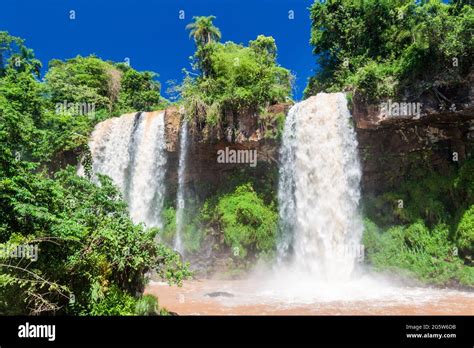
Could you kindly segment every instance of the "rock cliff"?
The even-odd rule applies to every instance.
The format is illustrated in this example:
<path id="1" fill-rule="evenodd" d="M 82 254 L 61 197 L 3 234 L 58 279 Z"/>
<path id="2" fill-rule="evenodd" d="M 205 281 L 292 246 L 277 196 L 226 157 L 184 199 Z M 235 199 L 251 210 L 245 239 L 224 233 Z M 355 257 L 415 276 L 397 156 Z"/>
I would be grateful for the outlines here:
<path id="1" fill-rule="evenodd" d="M 367 106 L 355 95 L 352 112 L 359 143 L 359 152 L 363 170 L 362 187 L 364 193 L 378 193 L 391 188 L 410 176 L 410 171 L 421 163 L 429 166 L 435 171 L 442 173 L 450 166 L 460 164 L 471 154 L 474 144 L 474 104 L 472 97 L 465 102 L 456 104 L 456 109 L 439 109 L 435 101 L 426 98 L 422 100 L 422 111 L 419 117 L 395 116 L 384 115 L 380 108 Z M 265 139 L 258 115 L 240 115 L 234 143 L 224 137 L 215 139 L 203 140 L 192 133 L 189 151 L 187 180 L 194 191 L 201 196 L 210 194 L 224 184 L 231 174 L 238 170 L 246 169 L 248 175 L 256 175 L 264 180 L 269 168 L 277 168 L 279 139 Z M 182 117 L 176 108 L 169 108 L 166 112 L 166 130 L 170 164 L 167 175 L 172 185 L 176 186 L 179 149 L 179 130 Z M 258 164 L 256 168 L 243 168 L 242 164 L 223 164 L 217 162 L 217 152 L 226 148 L 258 150 Z M 268 112 L 274 116 L 280 113 L 286 113 L 291 105 L 279 104 L 271 107 Z M 269 127 L 278 127 L 274 123 Z"/>

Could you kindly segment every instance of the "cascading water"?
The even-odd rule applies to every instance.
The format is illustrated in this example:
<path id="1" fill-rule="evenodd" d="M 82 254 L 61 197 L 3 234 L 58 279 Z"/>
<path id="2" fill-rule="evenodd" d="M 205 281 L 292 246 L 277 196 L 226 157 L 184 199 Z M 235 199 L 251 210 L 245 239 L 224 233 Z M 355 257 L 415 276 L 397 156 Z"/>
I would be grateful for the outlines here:
<path id="1" fill-rule="evenodd" d="M 97 174 L 108 175 L 119 188 L 128 204 L 131 218 L 136 223 L 143 223 L 148 227 L 162 227 L 161 213 L 163 206 L 165 191 L 164 181 L 165 177 L 166 165 L 164 112 L 146 112 L 137 114 L 127 114 L 120 117 L 112 118 L 98 124 L 93 131 L 89 145 L 92 157 L 92 168 L 95 179 Z"/>
<path id="2" fill-rule="evenodd" d="M 345 95 L 341 93 L 326 94 L 321 93 L 293 106 L 286 120 L 280 158 L 279 204 L 280 210 L 280 240 L 278 248 L 280 266 L 285 260 L 293 270 L 326 281 L 343 281 L 348 279 L 354 268 L 358 254 L 362 232 L 362 224 L 358 212 L 358 204 L 360 197 L 360 184 L 361 172 L 357 152 L 357 143 L 355 133 L 350 123 L 350 116 Z"/>
<path id="3" fill-rule="evenodd" d="M 286 260 L 290 252 L 289 249 L 292 243 L 294 223 L 296 219 L 295 192 L 295 185 L 294 181 L 295 177 L 294 163 L 296 146 L 296 109 L 300 106 L 296 105 L 291 108 L 285 121 L 284 130 L 280 152 L 279 182 L 278 189 L 279 215 L 280 219 L 279 221 L 280 239 L 277 248 L 278 265 L 281 266 Z"/>
<path id="4" fill-rule="evenodd" d="M 184 231 L 184 218 L 185 198 L 186 200 L 185 191 L 186 160 L 187 156 L 188 144 L 187 124 L 186 120 L 184 120 L 181 127 L 180 134 L 180 153 L 179 157 L 178 180 L 177 201 L 176 224 L 176 234 L 174 244 L 175 249 L 180 253 L 183 254 L 184 250 L 183 242 L 182 240 Z"/>

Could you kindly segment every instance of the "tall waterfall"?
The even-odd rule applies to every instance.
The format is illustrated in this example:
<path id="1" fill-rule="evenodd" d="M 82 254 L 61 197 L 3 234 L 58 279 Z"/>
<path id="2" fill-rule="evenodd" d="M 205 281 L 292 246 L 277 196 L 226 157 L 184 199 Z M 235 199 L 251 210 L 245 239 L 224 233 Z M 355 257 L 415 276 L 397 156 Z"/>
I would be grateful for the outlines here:
<path id="1" fill-rule="evenodd" d="M 358 159 L 356 135 L 350 123 L 350 116 L 345 95 L 341 93 L 325 94 L 321 93 L 291 107 L 286 120 L 280 156 L 281 161 L 279 187 L 280 239 L 278 249 L 280 264 L 287 262 L 292 269 L 328 281 L 340 281 L 348 278 L 353 271 L 360 248 L 362 225 L 358 212 L 358 204 L 360 197 L 360 185 L 361 171 Z"/>
<path id="2" fill-rule="evenodd" d="M 186 200 L 185 191 L 186 160 L 187 156 L 188 144 L 187 123 L 185 119 L 182 123 L 180 131 L 180 153 L 179 157 L 178 180 L 177 200 L 176 223 L 176 234 L 174 244 L 175 249 L 182 254 L 184 251 L 183 241 L 182 241 L 184 230 L 184 218 L 185 198 Z"/>
<path id="3" fill-rule="evenodd" d="M 163 206 L 165 191 L 165 184 L 164 184 L 166 165 L 164 112 L 145 112 L 136 114 L 129 114 L 106 120 L 98 124 L 93 131 L 89 145 L 92 157 L 92 169 L 95 177 L 98 173 L 108 175 L 119 188 L 128 204 L 131 218 L 136 223 L 143 223 L 148 227 L 162 227 L 162 220 L 161 213 Z"/>

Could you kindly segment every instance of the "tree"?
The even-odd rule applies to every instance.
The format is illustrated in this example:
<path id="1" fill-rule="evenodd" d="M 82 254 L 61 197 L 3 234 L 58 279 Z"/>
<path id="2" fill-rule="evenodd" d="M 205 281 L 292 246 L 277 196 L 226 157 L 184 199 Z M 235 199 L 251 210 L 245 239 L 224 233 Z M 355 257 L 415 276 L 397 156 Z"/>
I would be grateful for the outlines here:
<path id="1" fill-rule="evenodd" d="M 263 35 L 259 35 L 256 40 L 251 40 L 249 43 L 249 47 L 255 51 L 258 55 L 262 55 L 263 56 L 267 55 L 269 60 L 272 61 L 276 59 L 277 51 L 277 49 L 275 41 L 273 37 L 268 37 Z"/>
<path id="2" fill-rule="evenodd" d="M 151 111 L 160 107 L 161 98 L 160 93 L 161 86 L 159 82 L 154 79 L 159 75 L 152 72 L 145 71 L 143 72 L 139 72 L 123 64 L 119 65 L 119 67 L 122 71 L 120 82 L 120 90 L 118 103 L 118 107 L 122 112 L 135 111 Z"/>
<path id="3" fill-rule="evenodd" d="M 94 104 L 96 109 L 104 108 L 108 110 L 112 109 L 113 99 L 110 97 L 109 88 L 111 76 L 110 71 L 115 69 L 113 65 L 104 61 L 97 57 L 93 56 L 85 57 L 78 56 L 65 61 L 56 60 L 52 60 L 49 65 L 49 69 L 45 76 L 46 88 L 50 96 L 52 103 L 62 103 L 65 101 L 68 103 L 87 103 Z"/>
<path id="4" fill-rule="evenodd" d="M 179 282 L 190 274 L 176 253 L 156 241 L 157 229 L 146 229 L 141 225 L 135 225 L 129 217 L 127 207 L 120 193 L 109 178 L 100 176 L 100 185 L 77 175 L 75 167 L 59 170 L 62 165 L 54 161 L 56 155 L 69 150 L 77 150 L 73 155 L 84 154 L 86 161 L 91 158 L 88 152 L 80 149 L 86 145 L 94 123 L 87 115 L 70 115 L 53 110 L 53 103 L 65 100 L 69 102 L 93 102 L 106 109 L 114 104 L 118 97 L 117 79 L 111 84 L 111 71 L 121 72 L 114 64 L 95 57 L 77 57 L 65 62 L 52 60 L 44 83 L 39 81 L 33 51 L 23 45 L 23 40 L 0 31 L 0 314 L 54 314 L 109 315 L 142 313 L 154 313 L 157 302 L 140 296 L 146 281 L 146 273 L 153 270 L 160 276 L 172 282 Z M 139 73 L 129 67 L 130 79 L 125 81 L 125 94 L 135 89 L 131 102 L 139 104 L 155 102 L 159 96 L 159 88 L 151 73 Z M 25 246 L 38 247 L 35 261 L 24 255 L 10 254 Z M 87 173 L 91 166 L 83 162 Z M 17 64 L 17 57 L 23 59 Z"/>
<path id="5" fill-rule="evenodd" d="M 187 25 L 185 29 L 190 30 L 189 36 L 194 38 L 197 46 L 203 46 L 208 44 L 212 42 L 218 42 L 221 38 L 221 33 L 219 29 L 213 25 L 213 20 L 217 18 L 214 16 L 193 16 L 194 22 Z"/>
<path id="6" fill-rule="evenodd" d="M 163 105 L 160 93 L 161 85 L 156 79 L 158 74 L 148 71 L 140 72 L 125 64 L 106 61 L 94 56 L 83 57 L 78 56 L 65 61 L 55 60 L 50 61 L 49 70 L 45 77 L 45 86 L 52 103 L 62 103 L 66 101 L 70 103 L 84 103 L 93 104 L 96 110 L 101 110 L 110 116 L 126 112 L 150 111 Z"/>
<path id="7" fill-rule="evenodd" d="M 7 67 L 10 67 L 20 71 L 34 72 L 37 77 L 40 75 L 40 70 L 42 66 L 40 61 L 35 58 L 33 50 L 26 47 L 23 39 L 9 35 L 8 32 L 0 31 L 0 77 L 5 76 Z"/>
<path id="8" fill-rule="evenodd" d="M 474 8 L 458 0 L 455 4 L 447 4 L 437 0 L 420 1 L 408 0 L 368 0 L 362 1 L 340 0 L 329 0 L 324 2 L 316 1 L 311 8 L 311 43 L 319 65 L 319 71 L 311 78 L 304 95 L 308 96 L 323 91 L 357 90 L 373 103 L 382 98 L 411 95 L 418 96 L 430 90 L 438 96 L 437 87 L 470 83 L 466 77 L 472 69 L 473 46 L 471 33 L 474 28 Z M 456 67 L 453 63 L 453 58 L 463 63 Z"/>
<path id="9" fill-rule="evenodd" d="M 284 101 L 291 93 L 292 76 L 290 71 L 278 65 L 276 61 L 276 46 L 272 37 L 260 36 L 247 47 L 232 42 L 220 43 L 212 43 L 198 49 L 195 55 L 197 62 L 195 68 L 201 70 L 202 76 L 193 79 L 188 75 L 181 88 L 181 94 L 189 115 L 212 126 L 220 125 L 222 120 L 229 116 L 236 122 L 239 114 L 247 112 L 256 112 L 269 105 Z M 201 54 L 205 51 L 206 55 Z"/>

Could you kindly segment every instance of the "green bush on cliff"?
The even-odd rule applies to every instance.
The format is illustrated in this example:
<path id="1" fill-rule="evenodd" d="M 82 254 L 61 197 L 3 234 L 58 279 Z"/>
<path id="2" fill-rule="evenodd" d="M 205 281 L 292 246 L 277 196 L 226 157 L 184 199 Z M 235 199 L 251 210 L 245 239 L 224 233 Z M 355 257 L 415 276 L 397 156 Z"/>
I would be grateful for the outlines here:
<path id="1" fill-rule="evenodd" d="M 96 109 L 106 108 L 110 111 L 118 96 L 119 89 L 114 89 L 113 85 L 119 83 L 120 75 L 113 65 L 94 56 L 84 57 L 78 56 L 67 61 L 55 60 L 49 61 L 49 69 L 45 76 L 46 88 L 52 103 L 62 103 L 65 101 L 68 103 L 88 103 L 95 104 Z"/>
<path id="2" fill-rule="evenodd" d="M 371 220 L 366 219 L 363 240 L 366 252 L 367 261 L 378 270 L 389 270 L 408 276 L 412 276 L 424 282 L 442 285 L 446 285 L 456 282 L 465 285 L 474 286 L 474 280 L 472 276 L 474 268 L 463 264 L 462 260 L 458 257 L 456 245 L 450 240 L 448 226 L 440 224 L 430 230 L 423 222 L 419 221 L 407 226 L 394 226 L 382 232 Z"/>
<path id="3" fill-rule="evenodd" d="M 158 301 L 156 297 L 148 294 L 143 296 L 138 300 L 137 301 L 135 306 L 134 313 L 137 315 L 147 316 L 150 315 L 156 315 L 158 312 Z M 159 311 L 163 313 L 163 309 Z"/>
<path id="4" fill-rule="evenodd" d="M 256 194 L 250 185 L 243 185 L 236 188 L 235 192 L 225 196 L 219 200 L 216 211 L 218 215 L 224 231 L 225 243 L 233 248 L 237 247 L 239 251 L 238 256 L 244 257 L 248 250 L 261 251 L 268 251 L 272 249 L 274 245 L 274 235 L 277 219 L 277 215 L 273 206 L 267 207 L 262 200 Z"/>
<path id="5" fill-rule="evenodd" d="M 194 212 L 193 209 L 187 208 L 183 214 L 183 230 L 181 236 L 185 253 L 191 253 L 199 251 L 205 236 L 205 229 L 201 228 L 198 216 L 198 213 Z M 164 220 L 164 225 L 159 234 L 162 241 L 169 245 L 174 245 L 174 241 L 177 233 L 176 211 L 174 207 L 169 207 L 164 210 L 163 214 Z"/>
<path id="6" fill-rule="evenodd" d="M 211 126 L 227 122 L 225 117 L 236 118 L 239 113 L 248 112 L 253 113 L 271 104 L 287 100 L 291 93 L 292 75 L 288 70 L 278 65 L 276 61 L 277 48 L 273 38 L 260 35 L 246 47 L 232 42 L 221 43 L 217 42 L 220 35 L 214 40 L 196 40 L 197 50 L 193 58 L 193 68 L 200 75 L 192 78 L 189 72 L 183 83 L 178 89 L 183 101 L 189 117 L 194 117 L 199 122 L 205 122 Z"/>
<path id="7" fill-rule="evenodd" d="M 173 206 L 168 208 L 164 209 L 162 214 L 163 218 L 163 227 L 160 231 L 160 236 L 163 242 L 167 243 L 168 245 L 172 245 L 176 234 L 176 211 Z"/>
<path id="8" fill-rule="evenodd" d="M 197 252 L 201 250 L 201 246 L 205 236 L 205 229 L 201 229 L 195 221 L 185 224 L 183 233 L 183 237 L 184 247 L 186 251 L 190 253 Z"/>
<path id="9" fill-rule="evenodd" d="M 469 209 L 465 211 L 457 227 L 457 240 L 458 246 L 460 250 L 470 262 L 473 262 L 474 252 L 474 204 Z"/>
<path id="10" fill-rule="evenodd" d="M 466 160 L 459 168 L 453 167 L 449 168 L 442 174 L 431 170 L 429 166 L 423 166 L 423 159 L 419 158 L 414 164 L 409 176 L 394 189 L 375 196 L 366 198 L 364 204 L 366 215 L 379 225 L 384 227 L 396 224 L 403 224 L 412 223 L 422 218 L 428 226 L 432 226 L 440 222 L 454 225 L 462 212 L 474 202 L 474 160 Z"/>
<path id="11" fill-rule="evenodd" d="M 234 257 L 239 258 L 246 258 L 250 252 L 253 255 L 261 253 L 271 252 L 274 246 L 275 240 L 275 232 L 278 216 L 275 208 L 272 204 L 266 205 L 262 199 L 256 194 L 253 188 L 250 184 L 245 184 L 237 187 L 233 192 L 219 197 L 217 204 L 213 206 L 206 203 L 201 216 L 208 224 L 213 226 L 223 232 L 225 244 L 230 247 Z"/>

